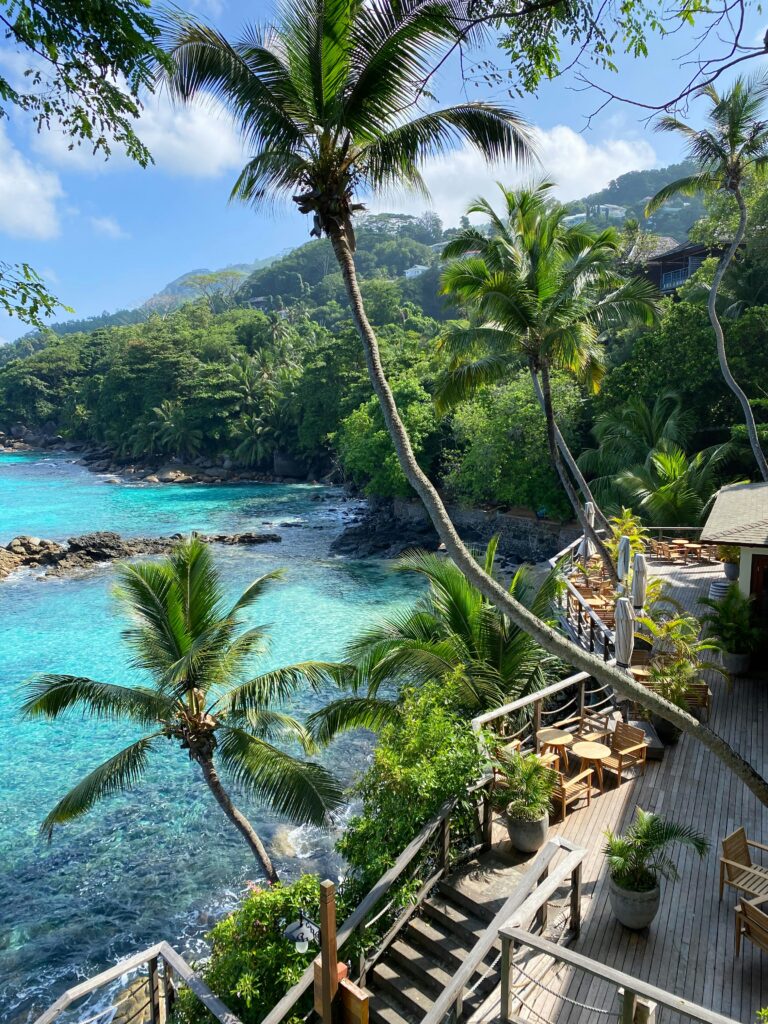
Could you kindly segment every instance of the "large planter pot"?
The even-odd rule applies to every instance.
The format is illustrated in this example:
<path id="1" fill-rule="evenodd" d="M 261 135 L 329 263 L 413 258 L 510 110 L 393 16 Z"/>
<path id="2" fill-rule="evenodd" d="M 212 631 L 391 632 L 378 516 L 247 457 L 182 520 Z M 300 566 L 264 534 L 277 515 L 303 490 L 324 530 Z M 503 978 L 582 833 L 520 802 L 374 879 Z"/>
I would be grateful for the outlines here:
<path id="1" fill-rule="evenodd" d="M 550 815 L 546 814 L 541 818 L 535 821 L 521 820 L 507 817 L 507 826 L 510 839 L 513 845 L 518 851 L 526 853 L 533 853 L 539 850 L 546 841 Z"/>
<path id="2" fill-rule="evenodd" d="M 651 723 L 659 738 L 665 745 L 673 745 L 677 743 L 683 731 L 667 720 L 652 713 L 651 718 Z"/>
<path id="3" fill-rule="evenodd" d="M 722 655 L 723 668 L 732 675 L 738 675 L 745 674 L 749 669 L 751 657 L 749 653 L 733 653 L 724 651 Z"/>
<path id="4" fill-rule="evenodd" d="M 660 900 L 660 890 L 658 884 L 653 890 L 642 892 L 635 892 L 620 887 L 609 876 L 609 898 L 612 910 L 617 920 L 626 927 L 632 930 L 640 930 L 650 925 L 658 912 Z"/>
<path id="5" fill-rule="evenodd" d="M 726 579 L 733 581 L 739 580 L 739 570 L 740 568 L 738 563 L 726 562 L 723 565 L 723 569 Z"/>

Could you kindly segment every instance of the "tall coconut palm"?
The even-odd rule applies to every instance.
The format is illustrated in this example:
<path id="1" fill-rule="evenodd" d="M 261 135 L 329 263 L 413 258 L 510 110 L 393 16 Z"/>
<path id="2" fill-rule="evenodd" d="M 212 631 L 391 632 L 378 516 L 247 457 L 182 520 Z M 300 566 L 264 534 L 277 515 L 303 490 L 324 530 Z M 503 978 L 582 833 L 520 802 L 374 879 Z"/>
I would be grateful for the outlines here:
<path id="1" fill-rule="evenodd" d="M 343 798 L 334 777 L 320 764 L 295 757 L 274 744 L 282 738 L 313 749 L 306 728 L 276 707 L 303 685 L 318 686 L 330 667 L 318 662 L 299 663 L 248 678 L 252 657 L 265 647 L 264 627 L 241 629 L 243 615 L 281 574 L 277 570 L 255 580 L 233 604 L 225 600 L 220 576 L 205 545 L 195 539 L 180 543 L 164 561 L 123 565 L 118 571 L 117 595 L 131 622 L 122 633 L 133 653 L 133 665 L 152 675 L 152 686 L 129 686 L 52 673 L 27 683 L 23 714 L 53 719 L 75 710 L 92 718 L 126 721 L 152 731 L 128 745 L 91 772 L 57 803 L 44 820 L 42 830 L 50 836 L 54 827 L 83 815 L 100 800 L 137 785 L 147 768 L 148 756 L 166 742 L 183 752 L 200 767 L 202 779 L 231 823 L 240 831 L 271 881 L 278 877 L 262 840 L 244 814 L 235 806 L 219 775 L 220 767 L 235 785 L 272 810 L 303 822 L 323 824 Z"/>
<path id="2" fill-rule="evenodd" d="M 620 236 L 612 230 L 595 233 L 582 225 L 566 226 L 566 209 L 552 201 L 552 182 L 543 182 L 529 189 L 513 190 L 500 186 L 504 207 L 500 215 L 486 198 L 473 201 L 468 211 L 488 218 L 491 233 L 469 227 L 447 245 L 442 256 L 449 261 L 443 275 L 443 291 L 471 311 L 478 324 L 446 332 L 442 342 L 451 355 L 451 364 L 441 384 L 439 398 L 443 408 L 460 400 L 480 386 L 505 379 L 523 360 L 528 364 L 535 389 L 541 390 L 550 456 L 575 513 L 613 574 L 611 559 L 584 515 L 582 501 L 572 483 L 561 454 L 569 450 L 556 426 L 550 375 L 554 367 L 571 372 L 597 390 L 604 366 L 598 338 L 609 327 L 636 321 L 653 322 L 657 296 L 648 281 L 623 277 L 616 268 L 621 249 Z M 568 451 L 569 464 L 585 492 L 586 486 Z"/>
<path id="3" fill-rule="evenodd" d="M 591 486 L 603 501 L 615 492 L 615 476 L 630 466 L 641 466 L 657 451 L 671 444 L 684 448 L 691 433 L 691 420 L 684 409 L 679 395 L 671 389 L 660 391 L 651 405 L 638 395 L 632 396 L 625 404 L 607 409 L 596 418 L 592 431 L 597 446 L 582 452 L 577 461 L 583 471 L 592 474 Z"/>
<path id="4" fill-rule="evenodd" d="M 454 563 L 430 552 L 414 551 L 398 559 L 396 571 L 415 574 L 428 582 L 428 591 L 415 607 L 376 622 L 351 641 L 337 679 L 351 693 L 317 710 L 306 723 L 317 740 L 325 743 L 342 731 L 360 727 L 377 729 L 397 715 L 400 686 L 420 684 L 436 678 L 453 677 L 464 711 L 470 716 L 527 695 L 551 683 L 561 663 L 546 654 L 532 637 L 509 620 L 472 585 Z M 530 567 L 524 565 L 513 575 L 508 592 L 541 620 L 554 622 L 554 604 L 560 584 L 560 574 L 554 569 L 536 583 Z M 484 569 L 491 577 L 498 578 L 494 568 L 498 539 L 494 538 L 485 550 Z"/>
<path id="5" fill-rule="evenodd" d="M 675 181 L 661 189 L 648 204 L 645 214 L 651 214 L 676 195 L 693 195 L 703 191 L 721 191 L 733 197 L 739 211 L 738 227 L 730 244 L 720 258 L 709 292 L 708 312 L 715 336 L 720 367 L 726 383 L 741 405 L 753 454 L 763 480 L 768 481 L 768 462 L 760 444 L 753 414 L 748 397 L 734 377 L 729 367 L 723 330 L 716 308 L 719 288 L 724 276 L 745 236 L 748 215 L 743 190 L 744 181 L 753 174 L 762 174 L 768 167 L 768 120 L 764 115 L 765 102 L 768 97 L 768 75 L 764 74 L 747 78 L 740 77 L 721 95 L 712 84 L 707 86 L 700 92 L 711 104 L 707 117 L 708 126 L 698 131 L 673 115 L 662 116 L 657 126 L 658 130 L 681 135 L 686 141 L 689 155 L 701 167 L 698 173 Z"/>
<path id="6" fill-rule="evenodd" d="M 423 503 L 449 555 L 477 590 L 548 651 L 615 688 L 623 697 L 638 701 L 701 740 L 768 805 L 768 784 L 754 768 L 708 728 L 588 652 L 578 649 L 564 636 L 527 609 L 481 567 L 461 539 L 434 485 L 418 464 L 382 364 L 377 339 L 366 314 L 355 270 L 353 220 L 362 193 L 399 185 L 425 190 L 418 168 L 425 157 L 446 152 L 455 141 L 465 141 L 491 159 L 524 159 L 530 151 L 525 126 L 512 112 L 488 103 L 468 103 L 423 114 L 417 108 L 432 70 L 466 32 L 469 0 L 282 0 L 276 24 L 264 30 L 248 28 L 234 45 L 214 30 L 185 17 L 172 21 L 168 42 L 173 66 L 166 79 L 175 98 L 188 101 L 202 93 L 212 94 L 232 113 L 251 156 L 233 188 L 233 198 L 257 205 L 293 197 L 300 211 L 313 216 L 313 235 L 328 235 L 341 269 L 354 322 L 363 345 L 369 376 L 404 475 Z"/>

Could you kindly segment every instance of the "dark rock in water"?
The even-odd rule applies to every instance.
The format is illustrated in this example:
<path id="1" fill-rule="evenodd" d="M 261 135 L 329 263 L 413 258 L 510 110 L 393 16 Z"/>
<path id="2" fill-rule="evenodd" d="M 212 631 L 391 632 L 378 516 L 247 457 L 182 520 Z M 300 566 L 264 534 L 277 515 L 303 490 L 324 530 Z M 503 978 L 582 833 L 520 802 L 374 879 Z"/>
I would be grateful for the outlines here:
<path id="1" fill-rule="evenodd" d="M 439 537 L 430 522 L 417 522 L 405 524 L 394 519 L 386 508 L 378 509 L 373 508 L 355 525 L 347 526 L 340 536 L 331 543 L 331 551 L 357 558 L 372 557 L 393 558 L 397 557 L 407 550 L 416 547 L 429 550 L 437 550 L 439 543 Z"/>

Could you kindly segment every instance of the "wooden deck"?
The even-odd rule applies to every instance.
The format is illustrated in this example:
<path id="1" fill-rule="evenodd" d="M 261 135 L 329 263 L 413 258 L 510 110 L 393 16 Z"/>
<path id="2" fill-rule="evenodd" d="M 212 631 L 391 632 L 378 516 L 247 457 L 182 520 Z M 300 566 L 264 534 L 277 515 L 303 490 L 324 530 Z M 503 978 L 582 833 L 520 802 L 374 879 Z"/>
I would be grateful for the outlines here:
<path id="1" fill-rule="evenodd" d="M 718 902 L 720 839 L 743 824 L 750 838 L 768 842 L 768 810 L 700 744 L 684 736 L 675 747 L 667 748 L 662 762 L 649 762 L 645 776 L 626 782 L 616 790 L 612 776 L 603 795 L 594 796 L 591 807 L 577 805 L 562 824 L 555 822 L 552 829 L 590 850 L 584 866 L 582 933 L 573 950 L 747 1024 L 754 1024 L 757 1009 L 768 1006 L 768 957 L 746 941 L 738 960 L 734 956 L 734 891 L 727 891 L 722 903 Z M 662 883 L 662 907 L 656 920 L 645 933 L 631 933 L 615 921 L 609 908 L 602 840 L 605 829 L 621 830 L 631 821 L 637 806 L 695 827 L 708 836 L 712 847 L 702 861 L 688 850 L 677 855 L 681 879 L 675 883 Z M 619 1006 L 614 989 L 605 982 L 578 974 L 562 966 L 542 979 L 552 993 L 512 975 L 521 986 L 525 1005 L 514 1007 L 521 1021 L 566 1023 L 618 1020 Z M 768 772 L 768 671 L 735 680 L 731 689 L 720 677 L 712 679 L 713 703 L 710 726 L 764 773 Z M 697 599 L 720 574 L 718 566 L 675 567 L 653 564 L 653 572 L 668 579 L 675 597 L 690 611 L 699 611 Z M 493 1020 L 499 1010 L 490 999 L 480 1019 Z M 664 1010 L 656 1020 L 666 1024 L 686 1019 Z M 612 1017 L 585 1007 L 611 1011 Z"/>

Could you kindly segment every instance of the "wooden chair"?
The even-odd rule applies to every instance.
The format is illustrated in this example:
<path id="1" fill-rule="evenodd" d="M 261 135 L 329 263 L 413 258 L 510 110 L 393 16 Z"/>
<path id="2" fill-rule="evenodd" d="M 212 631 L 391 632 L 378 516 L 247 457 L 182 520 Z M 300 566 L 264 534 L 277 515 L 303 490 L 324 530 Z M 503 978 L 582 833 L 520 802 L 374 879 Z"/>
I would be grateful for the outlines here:
<path id="1" fill-rule="evenodd" d="M 611 731 L 610 726 L 612 715 L 607 712 L 591 712 L 586 708 L 579 722 L 575 736 L 576 741 L 595 742 L 607 741 Z"/>
<path id="2" fill-rule="evenodd" d="M 623 780 L 623 773 L 627 768 L 640 767 L 643 774 L 646 766 L 647 744 L 643 730 L 620 721 L 616 723 L 616 727 L 610 737 L 611 754 L 602 760 L 603 769 L 615 773 L 617 777 L 617 787 Z"/>
<path id="3" fill-rule="evenodd" d="M 591 804 L 592 781 L 593 769 L 589 768 L 570 779 L 561 772 L 557 772 L 557 781 L 553 791 L 552 800 L 553 804 L 560 805 L 562 820 L 566 815 L 567 807 L 578 800 L 586 797 L 587 805 Z"/>
<path id="4" fill-rule="evenodd" d="M 686 709 L 692 714 L 701 710 L 703 720 L 709 720 L 712 696 L 712 692 L 705 681 L 690 683 L 685 699 Z M 656 684 L 636 675 L 635 677 L 649 690 L 661 694 L 661 688 Z"/>
<path id="5" fill-rule="evenodd" d="M 768 914 L 759 907 L 768 901 L 768 896 L 754 900 L 741 902 L 736 908 L 735 954 L 738 958 L 740 951 L 742 934 L 764 952 L 768 952 Z"/>
<path id="6" fill-rule="evenodd" d="M 745 829 L 740 827 L 722 841 L 722 856 L 720 862 L 720 878 L 719 895 L 722 902 L 725 883 L 750 897 L 759 897 L 768 896 L 768 868 L 753 864 L 750 852 L 750 846 L 768 852 L 768 846 L 747 839 Z"/>

